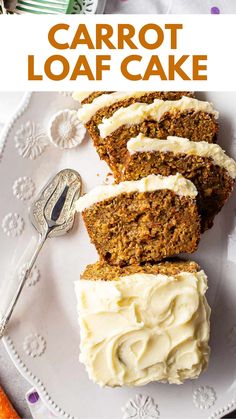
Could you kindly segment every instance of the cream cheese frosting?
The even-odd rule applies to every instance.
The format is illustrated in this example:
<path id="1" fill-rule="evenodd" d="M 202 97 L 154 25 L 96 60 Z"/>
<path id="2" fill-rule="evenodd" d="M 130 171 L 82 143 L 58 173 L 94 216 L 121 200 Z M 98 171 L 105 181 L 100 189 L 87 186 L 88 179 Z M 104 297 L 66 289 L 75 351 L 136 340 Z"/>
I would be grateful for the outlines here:
<path id="1" fill-rule="evenodd" d="M 94 91 L 77 91 L 72 94 L 73 99 L 81 102 L 85 99 L 89 97 L 93 92 Z"/>
<path id="2" fill-rule="evenodd" d="M 112 105 L 117 102 L 125 100 L 131 98 L 138 98 L 142 97 L 145 93 L 144 91 L 131 92 L 125 91 L 127 92 L 116 92 L 108 94 L 104 94 L 99 96 L 93 100 L 93 102 L 88 104 L 84 104 L 81 109 L 78 110 L 78 116 L 80 120 L 84 123 L 87 123 L 96 113 L 98 111 L 104 107 L 107 107 Z M 150 93 L 152 92 L 147 92 Z"/>
<path id="3" fill-rule="evenodd" d="M 197 378 L 203 369 L 207 366 L 209 358 L 209 325 L 210 309 L 204 295 L 207 289 L 207 278 L 203 271 L 193 273 L 183 272 L 173 276 L 148 274 L 140 273 L 122 277 L 115 281 L 87 280 L 80 280 L 75 283 L 75 289 L 77 297 L 80 328 L 81 333 L 80 360 L 85 366 L 89 375 L 90 379 L 102 386 L 137 386 L 144 385 L 152 381 L 159 381 L 180 384 L 187 379 Z"/>
<path id="4" fill-rule="evenodd" d="M 155 99 L 153 103 L 149 104 L 136 102 L 125 108 L 123 106 L 119 109 L 109 118 L 103 118 L 102 123 L 98 125 L 101 137 L 105 138 L 120 127 L 124 125 L 131 125 L 138 124 L 146 120 L 150 119 L 158 122 L 166 112 L 170 112 L 171 113 L 188 111 L 192 110 L 196 112 L 202 111 L 213 115 L 217 120 L 219 113 L 215 111 L 211 103 L 184 96 L 181 99 L 172 101 L 168 100 L 166 101 L 158 99 Z"/>
<path id="5" fill-rule="evenodd" d="M 180 196 L 187 196 L 191 198 L 195 198 L 197 194 L 197 190 L 193 183 L 182 176 L 182 175 L 178 173 L 175 175 L 168 176 L 154 175 L 150 175 L 140 180 L 134 181 L 127 181 L 112 185 L 102 185 L 98 186 L 77 200 L 76 205 L 76 211 L 81 212 L 87 208 L 97 203 L 113 197 L 115 197 L 123 193 L 144 192 L 152 192 L 158 190 L 165 190 L 163 189 L 171 190 L 175 193 Z"/>
<path id="6" fill-rule="evenodd" d="M 203 141 L 195 142 L 185 138 L 168 136 L 166 140 L 155 139 L 146 137 L 140 133 L 137 137 L 130 139 L 127 144 L 127 149 L 131 155 L 137 153 L 158 151 L 163 153 L 167 152 L 171 152 L 175 154 L 183 153 L 188 155 L 205 157 L 210 158 L 214 161 L 214 164 L 219 166 L 223 168 L 228 171 L 229 175 L 234 179 L 236 178 L 236 162 L 231 158 L 225 154 L 225 152 L 219 145 L 210 143 Z"/>

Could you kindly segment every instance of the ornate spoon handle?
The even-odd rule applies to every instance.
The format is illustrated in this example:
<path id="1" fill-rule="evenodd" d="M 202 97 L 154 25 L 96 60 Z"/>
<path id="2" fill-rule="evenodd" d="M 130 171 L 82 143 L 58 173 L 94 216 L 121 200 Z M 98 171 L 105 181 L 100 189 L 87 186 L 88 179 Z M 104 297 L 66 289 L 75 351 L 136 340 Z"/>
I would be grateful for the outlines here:
<path id="1" fill-rule="evenodd" d="M 7 13 L 5 8 L 4 1 L 2 0 L 0 0 L 0 6 L 2 10 L 2 14 L 6 14 Z"/>
<path id="2" fill-rule="evenodd" d="M 19 297 L 30 274 L 38 256 L 41 249 L 47 238 L 47 234 L 39 236 L 39 240 L 37 244 L 37 246 L 28 264 L 27 265 L 27 269 L 21 280 L 19 284 L 17 284 L 17 288 L 15 293 L 9 305 L 2 316 L 0 320 L 0 340 L 4 335 L 5 330 L 13 312 Z"/>

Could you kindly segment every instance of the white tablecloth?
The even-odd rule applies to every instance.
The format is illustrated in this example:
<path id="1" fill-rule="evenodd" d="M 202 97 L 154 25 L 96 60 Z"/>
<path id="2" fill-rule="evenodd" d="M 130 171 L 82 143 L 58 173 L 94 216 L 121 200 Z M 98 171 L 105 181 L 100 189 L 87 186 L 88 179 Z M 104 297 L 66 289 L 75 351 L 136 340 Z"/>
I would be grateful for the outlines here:
<path id="1" fill-rule="evenodd" d="M 106 8 L 105 9 L 105 13 L 119 13 L 123 14 L 136 13 L 149 13 L 153 14 L 158 13 L 184 14 L 189 13 L 213 14 L 222 13 L 236 13 L 236 0 L 107 0 Z"/>

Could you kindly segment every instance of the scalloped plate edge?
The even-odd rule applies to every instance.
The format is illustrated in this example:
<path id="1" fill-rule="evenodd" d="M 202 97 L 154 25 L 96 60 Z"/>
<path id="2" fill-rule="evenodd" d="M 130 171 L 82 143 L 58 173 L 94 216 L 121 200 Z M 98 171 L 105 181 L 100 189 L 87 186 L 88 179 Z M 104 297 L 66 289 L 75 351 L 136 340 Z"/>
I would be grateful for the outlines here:
<path id="1" fill-rule="evenodd" d="M 31 384 L 35 387 L 40 396 L 43 401 L 52 412 L 58 417 L 58 413 L 62 418 L 72 419 L 76 419 L 75 417 L 70 415 L 70 414 L 65 412 L 62 408 L 60 408 L 58 404 L 53 401 L 46 389 L 43 383 L 33 374 L 29 370 L 24 363 L 20 358 L 19 354 L 18 354 L 13 342 L 9 336 L 5 336 L 3 339 L 4 347 L 5 345 L 6 350 L 14 364 L 23 377 Z"/>

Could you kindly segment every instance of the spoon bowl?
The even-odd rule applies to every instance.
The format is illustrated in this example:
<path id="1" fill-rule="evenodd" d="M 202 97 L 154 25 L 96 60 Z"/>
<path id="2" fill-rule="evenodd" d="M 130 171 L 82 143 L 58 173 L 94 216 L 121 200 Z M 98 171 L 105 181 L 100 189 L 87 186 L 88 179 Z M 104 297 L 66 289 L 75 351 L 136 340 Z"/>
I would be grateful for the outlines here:
<path id="1" fill-rule="evenodd" d="M 54 178 L 50 180 L 32 206 L 30 212 L 30 220 L 35 228 L 42 236 L 46 236 L 51 238 L 63 235 L 69 231 L 73 226 L 75 214 L 75 203 L 81 194 L 81 188 L 82 182 L 79 173 L 71 169 L 64 169 L 57 174 Z"/>

